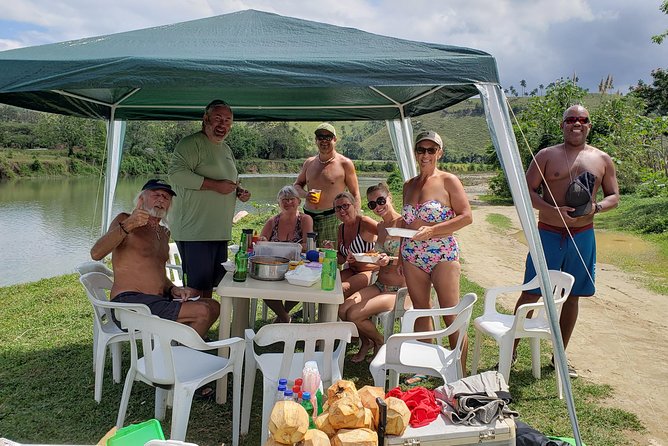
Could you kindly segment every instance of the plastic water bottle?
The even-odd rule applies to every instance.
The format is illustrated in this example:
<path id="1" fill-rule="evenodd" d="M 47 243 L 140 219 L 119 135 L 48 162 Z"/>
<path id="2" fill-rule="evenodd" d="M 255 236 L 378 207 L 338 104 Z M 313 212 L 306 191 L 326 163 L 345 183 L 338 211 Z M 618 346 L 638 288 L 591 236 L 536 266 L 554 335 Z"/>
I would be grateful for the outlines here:
<path id="1" fill-rule="evenodd" d="M 275 398 L 275 402 L 280 401 L 284 399 L 284 394 L 286 390 L 286 386 L 282 384 L 280 384 L 277 389 L 276 397 Z"/>
<path id="2" fill-rule="evenodd" d="M 284 385 L 287 389 L 288 380 L 285 378 L 280 378 L 278 381 L 278 385 Z"/>
<path id="3" fill-rule="evenodd" d="M 302 388 L 303 394 L 308 392 L 309 394 L 311 403 L 313 407 L 313 416 L 316 416 L 322 413 L 322 407 L 323 389 L 318 367 L 316 361 L 307 361 L 304 367 L 302 376 L 303 380 Z M 302 400 L 307 399 L 303 396 Z"/>
<path id="4" fill-rule="evenodd" d="M 315 429 L 316 427 L 313 418 L 313 406 L 311 402 L 311 396 L 309 392 L 303 392 L 301 404 L 304 408 L 309 416 L 309 429 Z"/>
<path id="5" fill-rule="evenodd" d="M 295 402 L 300 403 L 300 401 L 301 387 L 298 385 L 294 385 L 292 388 L 294 400 Z"/>
<path id="6" fill-rule="evenodd" d="M 293 391 L 289 389 L 288 389 L 284 391 L 284 398 L 282 398 L 286 401 L 294 401 L 294 398 Z"/>
<path id="7" fill-rule="evenodd" d="M 323 261 L 321 275 L 321 290 L 333 290 L 335 285 L 336 279 L 337 264 L 336 251 L 327 249 L 329 250 L 325 250 L 325 257 Z"/>

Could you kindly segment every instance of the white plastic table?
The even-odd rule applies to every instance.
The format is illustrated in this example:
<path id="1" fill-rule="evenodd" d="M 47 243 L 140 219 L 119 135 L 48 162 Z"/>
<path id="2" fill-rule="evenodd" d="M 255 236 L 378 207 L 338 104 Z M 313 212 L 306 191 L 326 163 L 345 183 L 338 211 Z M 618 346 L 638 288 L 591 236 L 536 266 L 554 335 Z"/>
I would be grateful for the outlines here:
<path id="1" fill-rule="evenodd" d="M 249 276 L 245 282 L 233 282 L 231 273 L 225 275 L 216 289 L 221 301 L 219 339 L 226 339 L 232 336 L 244 337 L 244 330 L 248 328 L 249 316 L 249 301 L 254 298 L 315 303 L 319 304 L 318 317 L 318 322 L 336 322 L 338 314 L 338 307 L 344 300 L 340 276 L 340 272 L 338 270 L 334 289 L 330 291 L 321 290 L 319 282 L 310 287 L 306 287 L 289 284 L 286 280 L 278 281 L 263 281 L 254 279 Z M 226 399 L 227 382 L 226 377 L 218 381 L 216 387 L 216 401 L 220 404 L 225 403 Z M 220 349 L 219 356 L 227 355 L 226 349 Z"/>

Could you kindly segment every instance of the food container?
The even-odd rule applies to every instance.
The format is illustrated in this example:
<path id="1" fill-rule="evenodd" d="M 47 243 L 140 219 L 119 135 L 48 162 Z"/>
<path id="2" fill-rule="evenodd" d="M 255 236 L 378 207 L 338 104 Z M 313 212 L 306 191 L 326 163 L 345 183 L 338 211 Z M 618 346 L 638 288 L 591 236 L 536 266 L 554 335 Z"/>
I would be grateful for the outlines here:
<path id="1" fill-rule="evenodd" d="M 274 256 L 260 256 L 256 255 L 249 258 L 248 271 L 251 277 L 258 280 L 275 281 L 284 280 L 285 274 L 288 270 L 289 266 L 289 259 L 284 257 Z"/>

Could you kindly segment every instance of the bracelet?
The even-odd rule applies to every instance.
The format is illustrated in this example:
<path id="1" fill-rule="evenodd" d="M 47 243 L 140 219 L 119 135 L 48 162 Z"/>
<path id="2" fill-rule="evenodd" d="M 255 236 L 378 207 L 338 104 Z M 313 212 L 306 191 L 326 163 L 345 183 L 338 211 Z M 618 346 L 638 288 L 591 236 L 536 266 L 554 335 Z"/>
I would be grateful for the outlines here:
<path id="1" fill-rule="evenodd" d="M 119 226 L 126 235 L 130 234 L 129 233 L 124 227 L 122 223 L 123 222 L 119 222 Z"/>

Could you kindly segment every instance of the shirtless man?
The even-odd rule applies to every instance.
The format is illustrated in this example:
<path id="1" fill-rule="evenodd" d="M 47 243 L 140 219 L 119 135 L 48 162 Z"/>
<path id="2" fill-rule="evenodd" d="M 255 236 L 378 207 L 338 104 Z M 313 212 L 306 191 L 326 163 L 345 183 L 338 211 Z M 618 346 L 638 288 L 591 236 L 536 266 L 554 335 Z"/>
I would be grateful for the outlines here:
<path id="1" fill-rule="evenodd" d="M 217 301 L 210 299 L 190 300 L 196 297 L 197 290 L 187 287 L 177 287 L 166 277 L 165 266 L 168 259 L 170 232 L 166 227 L 160 225 L 160 220 L 166 216 L 175 193 L 169 184 L 157 179 L 148 181 L 143 187 L 132 214 L 121 213 L 111 222 L 109 230 L 95 244 L 91 250 L 91 257 L 95 260 L 100 260 L 111 252 L 114 275 L 114 282 L 111 292 L 111 301 L 147 304 L 153 314 L 191 326 L 204 338 L 209 329 L 219 316 L 220 307 Z"/>
<path id="2" fill-rule="evenodd" d="M 560 325 L 564 346 L 567 347 L 578 316 L 579 297 L 593 296 L 595 292 L 595 274 L 596 250 L 593 223 L 595 214 L 616 208 L 619 201 L 619 190 L 614 166 L 610 156 L 604 152 L 585 143 L 592 125 L 589 118 L 589 113 L 582 105 L 574 105 L 564 112 L 561 127 L 565 143 L 540 150 L 527 170 L 526 177 L 533 205 L 539 212 L 539 231 L 549 269 L 561 270 L 569 273 L 575 277 L 575 283 L 570 296 L 563 305 L 560 321 Z M 535 302 L 540 294 L 540 289 L 522 292 L 515 309 L 523 304 Z M 536 276 L 530 254 L 526 263 L 524 284 Z M 577 377 L 577 372 L 569 365 L 569 373 L 572 378 Z M 597 201 L 597 193 L 600 188 L 604 194 L 602 200 Z M 538 191 L 542 187 L 542 194 Z"/>
<path id="3" fill-rule="evenodd" d="M 315 141 L 319 151 L 318 155 L 308 158 L 304 163 L 294 185 L 300 197 L 305 198 L 304 212 L 312 217 L 314 222 L 314 232 L 317 232 L 320 246 L 326 241 L 336 241 L 338 222 L 333 206 L 334 197 L 346 189 L 355 197 L 357 203 L 361 203 L 358 181 L 354 165 L 350 159 L 336 152 L 336 144 L 337 140 L 335 127 L 328 123 L 322 123 L 315 129 Z"/>

